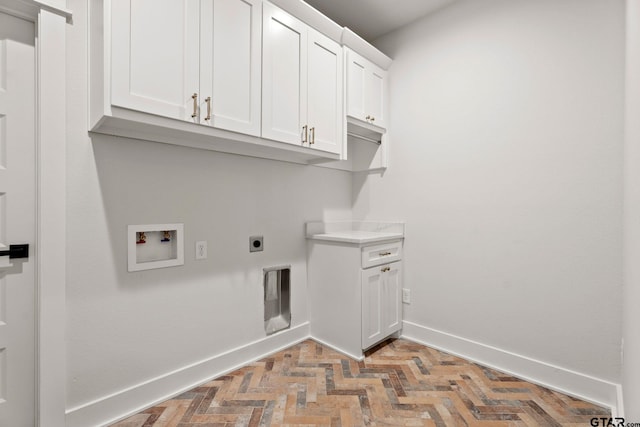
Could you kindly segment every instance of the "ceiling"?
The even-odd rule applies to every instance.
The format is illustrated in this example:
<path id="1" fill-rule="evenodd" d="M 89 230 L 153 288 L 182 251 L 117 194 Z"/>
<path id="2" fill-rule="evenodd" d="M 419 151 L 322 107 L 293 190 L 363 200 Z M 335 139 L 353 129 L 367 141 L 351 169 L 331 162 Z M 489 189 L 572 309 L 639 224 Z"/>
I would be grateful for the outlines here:
<path id="1" fill-rule="evenodd" d="M 304 0 L 309 4 L 342 26 L 346 26 L 365 39 L 371 41 L 378 37 L 403 26 L 451 3 L 457 0 Z"/>

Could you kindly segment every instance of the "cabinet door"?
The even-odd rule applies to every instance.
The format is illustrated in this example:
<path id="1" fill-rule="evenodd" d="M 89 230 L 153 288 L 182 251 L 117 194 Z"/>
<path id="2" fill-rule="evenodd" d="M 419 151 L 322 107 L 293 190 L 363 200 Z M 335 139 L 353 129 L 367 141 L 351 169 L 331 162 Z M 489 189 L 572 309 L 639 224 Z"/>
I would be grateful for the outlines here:
<path id="1" fill-rule="evenodd" d="M 306 136 L 303 127 L 306 123 L 307 111 L 307 26 L 278 8 L 268 3 L 263 3 L 263 60 L 262 137 L 301 146 Z"/>
<path id="2" fill-rule="evenodd" d="M 359 55 L 352 51 L 347 50 L 346 59 L 347 57 L 347 98 L 346 102 L 347 108 L 347 115 L 354 117 L 361 120 L 365 120 L 365 117 L 371 114 L 366 111 L 365 94 L 367 91 L 367 65 L 368 61 L 363 58 Z"/>
<path id="3" fill-rule="evenodd" d="M 384 337 L 388 336 L 402 328 L 402 302 L 401 298 L 402 286 L 402 267 L 400 261 L 387 266 L 388 270 L 383 274 L 383 294 L 382 315 L 383 323 L 382 328 Z"/>
<path id="4" fill-rule="evenodd" d="M 182 120 L 192 120 L 193 106 L 192 94 L 198 93 L 199 33 L 199 0 L 118 0 L 112 2 L 111 53 L 112 105 Z"/>
<path id="5" fill-rule="evenodd" d="M 387 127 L 386 107 L 388 102 L 387 97 L 387 85 L 388 83 L 387 72 L 369 62 L 369 66 L 366 72 L 367 84 L 367 89 L 365 93 L 365 103 L 367 110 L 367 115 L 371 117 L 370 122 L 378 126 L 385 128 Z"/>
<path id="6" fill-rule="evenodd" d="M 260 135 L 261 84 L 261 44 L 262 4 L 261 0 L 201 0 L 200 23 L 200 123 L 224 129 L 257 136 Z"/>
<path id="7" fill-rule="evenodd" d="M 384 294 L 383 289 L 383 273 L 381 268 L 376 267 L 368 269 L 362 271 L 362 348 L 366 349 L 384 338 L 383 319 L 382 315 Z"/>
<path id="8" fill-rule="evenodd" d="M 342 150 L 343 134 L 343 107 L 343 56 L 341 46 L 337 43 L 309 27 L 308 34 L 308 106 L 309 146 L 316 149 L 339 154 Z"/>

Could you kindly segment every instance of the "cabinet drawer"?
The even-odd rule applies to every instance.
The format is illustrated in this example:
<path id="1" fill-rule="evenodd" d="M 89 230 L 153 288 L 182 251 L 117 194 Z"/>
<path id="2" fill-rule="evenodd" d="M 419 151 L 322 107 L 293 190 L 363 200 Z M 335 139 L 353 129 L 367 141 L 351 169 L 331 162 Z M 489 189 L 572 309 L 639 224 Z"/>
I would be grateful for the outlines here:
<path id="1" fill-rule="evenodd" d="M 389 242 L 373 246 L 362 247 L 362 268 L 367 268 L 400 260 L 402 256 L 402 240 L 391 242 Z"/>

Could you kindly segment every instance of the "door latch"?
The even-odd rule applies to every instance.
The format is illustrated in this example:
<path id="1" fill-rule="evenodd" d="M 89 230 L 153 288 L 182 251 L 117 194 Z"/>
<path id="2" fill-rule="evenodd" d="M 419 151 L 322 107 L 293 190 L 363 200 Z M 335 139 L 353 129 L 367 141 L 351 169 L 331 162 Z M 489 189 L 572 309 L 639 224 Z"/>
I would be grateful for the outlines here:
<path id="1" fill-rule="evenodd" d="M 29 258 L 29 244 L 17 244 L 15 245 L 10 245 L 8 250 L 0 250 L 0 256 L 9 256 L 10 259 L 21 258 Z"/>

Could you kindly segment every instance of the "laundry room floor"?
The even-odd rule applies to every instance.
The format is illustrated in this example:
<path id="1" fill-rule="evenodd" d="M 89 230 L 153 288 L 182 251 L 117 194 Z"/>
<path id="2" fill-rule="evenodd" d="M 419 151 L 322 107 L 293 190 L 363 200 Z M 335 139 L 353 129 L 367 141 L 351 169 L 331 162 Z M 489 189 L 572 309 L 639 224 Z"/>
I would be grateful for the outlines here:
<path id="1" fill-rule="evenodd" d="M 547 389 L 428 347 L 402 339 L 392 339 L 367 351 L 365 361 L 357 362 L 312 340 L 307 340 L 200 386 L 112 425 L 116 427 L 157 427 L 161 426 L 190 427 L 323 425 L 328 426 L 587 426 L 592 417 L 610 417 L 609 410 Z"/>

